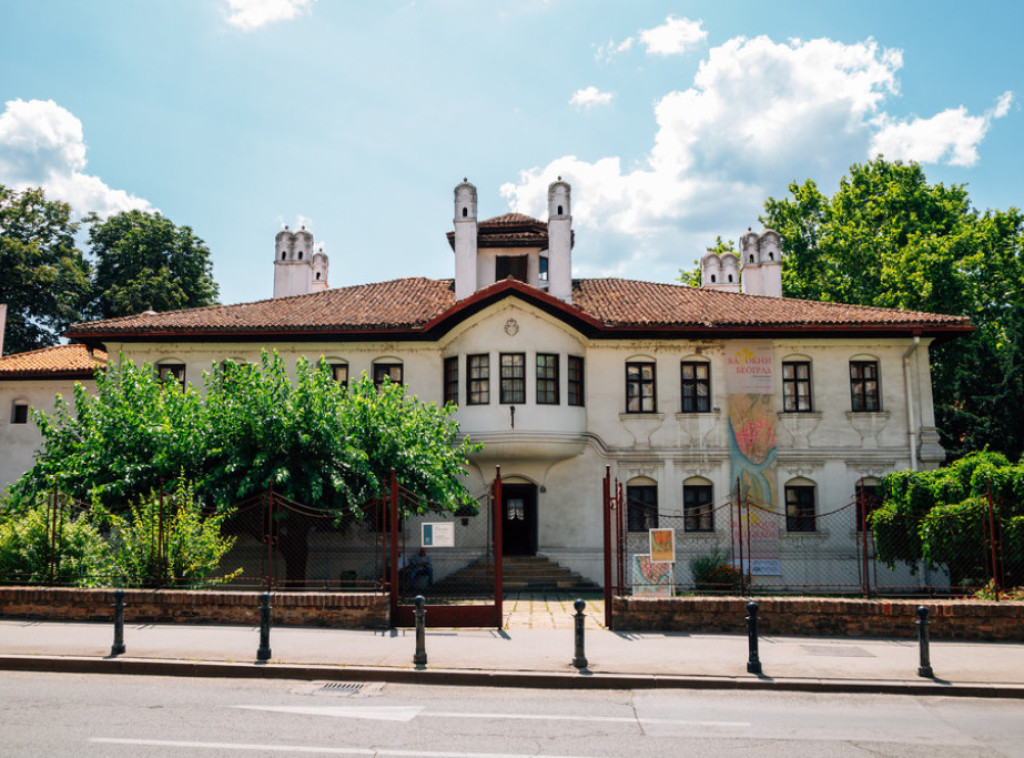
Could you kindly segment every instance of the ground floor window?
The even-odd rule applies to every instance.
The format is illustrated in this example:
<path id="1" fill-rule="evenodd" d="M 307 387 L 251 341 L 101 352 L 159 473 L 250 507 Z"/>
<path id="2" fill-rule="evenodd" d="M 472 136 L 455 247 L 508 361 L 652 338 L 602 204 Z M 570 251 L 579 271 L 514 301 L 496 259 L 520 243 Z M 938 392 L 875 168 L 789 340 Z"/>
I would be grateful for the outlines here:
<path id="1" fill-rule="evenodd" d="M 378 387 L 383 384 L 386 378 L 393 384 L 403 384 L 403 365 L 391 363 L 378 363 L 373 365 L 373 376 L 374 384 Z"/>
<path id="2" fill-rule="evenodd" d="M 658 527 L 657 485 L 631 485 L 626 487 L 627 511 L 627 526 L 629 532 L 644 532 L 650 529 Z"/>
<path id="3" fill-rule="evenodd" d="M 710 532 L 714 531 L 712 503 L 712 489 L 711 485 L 687 484 L 684 488 L 684 526 L 686 532 Z"/>
<path id="4" fill-rule="evenodd" d="M 793 485 L 785 487 L 786 509 L 786 528 L 788 532 L 811 532 L 816 531 L 815 516 L 815 486 L 799 485 Z"/>

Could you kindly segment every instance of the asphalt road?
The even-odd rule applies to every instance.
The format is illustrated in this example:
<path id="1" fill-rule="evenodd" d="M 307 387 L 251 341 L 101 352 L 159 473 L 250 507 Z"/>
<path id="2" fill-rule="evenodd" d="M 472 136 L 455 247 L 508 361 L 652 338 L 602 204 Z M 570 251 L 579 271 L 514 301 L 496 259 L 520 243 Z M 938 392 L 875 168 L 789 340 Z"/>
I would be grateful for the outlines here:
<path id="1" fill-rule="evenodd" d="M 705 756 L 872 756 L 1020 756 L 1024 751 L 1024 710 L 1018 700 L 870 695 L 828 695 L 687 690 L 581 691 L 441 687 L 371 683 L 361 684 L 1 672 L 0 677 L 0 755 L 10 758 L 24 756 L 155 756 L 180 758 L 210 755 L 282 756 L 293 755 L 377 756 L 381 758 L 538 758 L 545 756 L 584 758 L 696 755 Z"/>

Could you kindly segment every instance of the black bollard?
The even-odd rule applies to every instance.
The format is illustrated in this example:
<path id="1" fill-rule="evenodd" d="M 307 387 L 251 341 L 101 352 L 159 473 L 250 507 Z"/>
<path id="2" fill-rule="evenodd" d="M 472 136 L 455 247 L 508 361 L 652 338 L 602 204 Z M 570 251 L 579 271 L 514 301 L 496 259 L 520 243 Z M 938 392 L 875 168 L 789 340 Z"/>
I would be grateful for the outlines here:
<path id="1" fill-rule="evenodd" d="M 427 656 L 425 648 L 425 598 L 421 595 L 417 595 L 414 600 L 415 606 L 414 612 L 415 620 L 416 649 L 413 659 L 414 666 L 425 666 L 427 663 Z"/>
<path id="2" fill-rule="evenodd" d="M 588 662 L 584 650 L 584 625 L 586 616 L 583 612 L 586 604 L 583 600 L 578 598 L 574 603 L 574 607 L 577 613 L 574 615 L 575 623 L 575 654 L 572 664 L 575 668 L 582 670 L 588 668 Z"/>
<path id="3" fill-rule="evenodd" d="M 929 609 L 923 605 L 917 607 L 918 622 L 917 620 L 920 651 L 920 664 L 918 670 L 918 675 L 922 677 L 934 678 L 933 670 L 930 664 L 928 621 Z"/>
<path id="4" fill-rule="evenodd" d="M 272 654 L 270 646 L 270 630 L 271 616 L 270 595 L 269 591 L 260 594 L 260 644 L 257 653 L 257 661 L 266 661 L 270 659 Z"/>
<path id="5" fill-rule="evenodd" d="M 756 602 L 749 602 L 746 607 L 749 615 L 746 618 L 748 629 L 748 641 L 749 653 L 747 665 L 747 672 L 754 674 L 762 674 L 762 667 L 758 653 L 758 615 L 759 607 Z"/>
<path id="6" fill-rule="evenodd" d="M 124 641 L 124 598 L 125 592 L 121 589 L 117 589 L 114 593 L 114 640 L 111 649 L 111 655 L 114 656 L 126 653 L 126 647 Z"/>

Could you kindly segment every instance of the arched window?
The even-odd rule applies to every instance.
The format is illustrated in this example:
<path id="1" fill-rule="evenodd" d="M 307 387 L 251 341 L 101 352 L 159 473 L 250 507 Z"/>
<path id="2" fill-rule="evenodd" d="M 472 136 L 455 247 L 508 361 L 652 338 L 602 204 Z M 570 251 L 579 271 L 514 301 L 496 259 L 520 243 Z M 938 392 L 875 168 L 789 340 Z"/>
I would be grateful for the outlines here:
<path id="1" fill-rule="evenodd" d="M 817 532 L 816 521 L 816 487 L 813 481 L 805 479 L 793 479 L 785 485 L 786 521 L 787 532 Z"/>
<path id="2" fill-rule="evenodd" d="M 463 207 L 462 212 L 462 217 L 464 217 L 464 218 L 468 217 L 468 209 L 467 207 Z"/>
<path id="3" fill-rule="evenodd" d="M 749 257 L 749 261 L 750 263 L 754 263 L 754 256 L 752 253 Z"/>
<path id="4" fill-rule="evenodd" d="M 716 283 L 716 276 L 717 275 L 713 274 L 711 276 L 711 283 Z"/>
<path id="5" fill-rule="evenodd" d="M 281 260 L 285 260 L 286 258 L 286 252 L 282 252 L 281 259 Z"/>
<path id="6" fill-rule="evenodd" d="M 158 375 L 162 383 L 173 383 L 184 390 L 186 385 L 186 364 L 170 359 L 158 363 L 157 368 Z"/>
<path id="7" fill-rule="evenodd" d="M 321 274 L 322 273 L 318 272 L 316 274 L 316 280 L 318 280 L 318 282 L 321 278 Z"/>
<path id="8" fill-rule="evenodd" d="M 628 532 L 645 532 L 650 529 L 658 527 L 658 508 L 657 485 L 654 480 L 644 477 L 638 477 L 631 480 L 627 485 L 626 490 Z"/>
<path id="9" fill-rule="evenodd" d="M 882 505 L 881 500 L 878 494 L 877 480 L 873 478 L 863 478 L 857 482 L 855 489 L 856 517 L 856 531 L 861 531 L 865 524 L 865 519 Z"/>
<path id="10" fill-rule="evenodd" d="M 298 254 L 298 260 L 302 260 L 303 256 L 303 252 L 302 254 L 301 250 Z"/>
<path id="11" fill-rule="evenodd" d="M 714 532 L 713 505 L 713 487 L 710 481 L 701 477 L 690 477 L 684 481 L 683 488 L 684 518 L 684 527 L 686 532 Z"/>
<path id="12" fill-rule="evenodd" d="M 733 283 L 733 276 L 734 275 L 730 274 L 728 276 L 728 281 L 729 283 Z"/>
<path id="13" fill-rule="evenodd" d="M 563 214 L 563 206 L 558 204 L 557 209 L 557 215 L 559 215 L 559 216 Z"/>

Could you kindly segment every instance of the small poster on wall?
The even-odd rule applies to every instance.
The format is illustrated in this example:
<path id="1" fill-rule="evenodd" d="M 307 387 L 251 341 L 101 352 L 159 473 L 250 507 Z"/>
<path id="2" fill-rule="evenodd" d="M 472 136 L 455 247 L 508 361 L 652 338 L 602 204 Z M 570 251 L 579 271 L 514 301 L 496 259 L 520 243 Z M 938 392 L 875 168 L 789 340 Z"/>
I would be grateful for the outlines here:
<path id="1" fill-rule="evenodd" d="M 660 562 L 675 563 L 674 528 L 657 528 L 649 530 L 650 558 L 651 562 Z"/>
<path id="2" fill-rule="evenodd" d="M 633 595 L 671 597 L 674 591 L 673 572 L 673 564 L 665 562 L 653 562 L 650 555 L 636 553 L 633 557 L 632 573 Z"/>
<path id="3" fill-rule="evenodd" d="M 421 524 L 421 544 L 423 548 L 436 547 L 455 547 L 454 526 L 454 522 L 429 522 Z"/>

